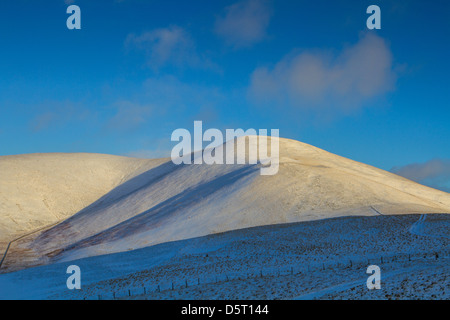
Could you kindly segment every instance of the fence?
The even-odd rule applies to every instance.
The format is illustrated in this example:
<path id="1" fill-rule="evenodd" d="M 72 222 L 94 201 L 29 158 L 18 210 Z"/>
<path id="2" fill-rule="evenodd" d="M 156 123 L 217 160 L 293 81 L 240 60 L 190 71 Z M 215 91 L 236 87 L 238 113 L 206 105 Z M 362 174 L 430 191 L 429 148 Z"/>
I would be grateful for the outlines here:
<path id="1" fill-rule="evenodd" d="M 9 242 L 6 248 L 2 258 L 0 262 L 0 270 L 6 258 L 8 252 L 12 244 L 13 243 L 19 240 L 38 232 L 49 228 L 56 225 L 65 220 L 66 219 L 63 219 L 46 226 L 42 227 L 30 232 L 20 236 L 19 237 L 14 239 Z"/>
<path id="2" fill-rule="evenodd" d="M 369 265 L 374 264 L 381 265 L 395 262 L 432 261 L 449 258 L 450 251 L 442 251 L 440 252 L 416 253 L 417 254 L 405 253 L 351 260 L 311 263 L 306 266 L 290 265 L 286 265 L 282 267 L 271 267 L 254 269 L 243 272 L 229 272 L 217 274 L 200 276 L 174 280 L 159 281 L 159 283 L 146 283 L 139 287 L 129 287 L 122 290 L 112 291 L 108 293 L 95 294 L 83 296 L 83 300 L 105 300 L 116 299 L 146 295 L 152 292 L 160 293 L 165 291 L 181 289 L 200 285 L 220 283 L 236 280 L 242 280 L 275 276 L 283 276 L 296 275 L 318 271 L 341 269 L 358 269 L 365 268 Z"/>

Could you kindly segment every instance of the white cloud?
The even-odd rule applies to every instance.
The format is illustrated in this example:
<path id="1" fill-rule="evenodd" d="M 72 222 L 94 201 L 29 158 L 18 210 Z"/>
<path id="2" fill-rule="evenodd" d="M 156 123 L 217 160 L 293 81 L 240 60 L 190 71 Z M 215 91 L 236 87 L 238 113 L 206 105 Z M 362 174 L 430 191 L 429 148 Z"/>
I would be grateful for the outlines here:
<path id="1" fill-rule="evenodd" d="M 225 8 L 225 14 L 216 19 L 215 28 L 215 32 L 224 38 L 228 44 L 238 48 L 239 47 L 248 47 L 263 40 L 266 36 L 266 31 L 270 21 L 271 15 L 271 10 L 266 1 L 260 0 L 245 0 Z"/>
<path id="2" fill-rule="evenodd" d="M 415 163 L 403 166 L 391 168 L 391 172 L 417 182 L 425 184 L 441 190 L 450 191 L 448 187 L 450 184 L 450 159 L 435 159 L 422 163 Z"/>
<path id="3" fill-rule="evenodd" d="M 385 40 L 373 34 L 366 34 L 354 45 L 345 49 L 339 55 L 334 55 L 327 51 L 307 51 L 292 53 L 281 60 L 272 69 L 265 67 L 256 68 L 251 77 L 251 84 L 249 90 L 249 96 L 257 103 L 269 102 L 301 108 L 331 108 L 349 111 L 362 106 L 364 102 L 393 90 L 395 86 L 396 74 L 393 69 L 393 59 L 392 54 Z"/>

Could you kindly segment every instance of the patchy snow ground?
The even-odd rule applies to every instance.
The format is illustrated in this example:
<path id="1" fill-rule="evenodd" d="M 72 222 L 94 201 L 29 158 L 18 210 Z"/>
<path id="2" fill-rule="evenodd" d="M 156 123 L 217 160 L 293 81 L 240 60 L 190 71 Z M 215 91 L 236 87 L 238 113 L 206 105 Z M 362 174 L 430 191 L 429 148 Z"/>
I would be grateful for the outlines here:
<path id="1" fill-rule="evenodd" d="M 155 299 L 449 299 L 450 215 L 446 214 L 410 215 L 336 218 L 314 221 L 250 228 L 196 238 L 160 244 L 136 250 L 32 268 L 0 275 L 0 299 Z M 80 266 L 82 274 L 82 289 L 70 291 L 66 287 L 66 268 L 73 263 Z M 382 289 L 369 291 L 366 286 L 367 277 L 366 270 L 369 264 L 380 265 Z"/>

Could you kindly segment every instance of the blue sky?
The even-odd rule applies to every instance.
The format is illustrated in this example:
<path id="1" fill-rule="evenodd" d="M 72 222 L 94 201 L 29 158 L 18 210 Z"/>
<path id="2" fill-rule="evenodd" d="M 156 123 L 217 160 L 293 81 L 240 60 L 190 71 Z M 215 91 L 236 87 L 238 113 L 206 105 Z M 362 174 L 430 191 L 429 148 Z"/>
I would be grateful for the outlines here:
<path id="1" fill-rule="evenodd" d="M 205 128 L 280 129 L 280 136 L 299 140 L 349 158 L 392 171 L 444 190 L 450 190 L 450 96 L 449 91 L 450 57 L 450 1 L 428 1 L 284 1 L 254 0 L 232 1 L 152 1 L 136 0 L 108 1 L 56 0 L 43 2 L 18 0 L 0 2 L 0 155 L 42 152 L 90 152 L 149 157 L 167 156 L 174 144 L 170 140 L 171 132 L 178 128 L 192 129 L 194 120 L 203 120 Z M 68 30 L 66 9 L 71 3 L 81 7 L 81 30 Z M 366 8 L 374 3 L 381 8 L 381 30 L 368 30 Z"/>

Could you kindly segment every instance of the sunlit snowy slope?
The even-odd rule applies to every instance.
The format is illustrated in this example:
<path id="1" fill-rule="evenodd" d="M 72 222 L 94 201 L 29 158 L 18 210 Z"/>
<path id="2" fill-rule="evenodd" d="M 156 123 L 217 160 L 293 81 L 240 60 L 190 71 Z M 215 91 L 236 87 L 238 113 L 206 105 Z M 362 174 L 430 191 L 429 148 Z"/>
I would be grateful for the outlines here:
<path id="1" fill-rule="evenodd" d="M 36 162 L 36 168 L 46 167 L 41 163 L 51 162 L 51 167 L 37 177 L 20 175 L 20 180 L 16 181 L 24 167 L 19 161 L 14 167 L 9 163 L 20 156 L 0 160 L 0 165 L 9 164 L 8 171 L 12 178 L 0 181 L 1 199 L 0 223 L 4 225 L 12 220 L 27 224 L 34 220 L 53 221 L 74 213 L 71 217 L 43 232 L 39 232 L 14 243 L 3 266 L 7 270 L 116 252 L 131 250 L 170 241 L 185 239 L 237 229 L 290 222 L 307 221 L 342 216 L 417 213 L 444 213 L 450 211 L 450 194 L 432 189 L 379 169 L 341 157 L 297 141 L 279 138 L 280 152 L 280 165 L 278 174 L 271 176 L 260 176 L 260 165 L 175 165 L 169 160 L 141 160 L 92 155 L 29 155 L 26 164 L 31 169 Z M 41 202 L 40 190 L 45 190 L 46 203 L 54 203 L 68 210 L 54 209 L 61 214 L 50 219 L 51 212 Z M 32 214 L 25 215 L 19 210 L 12 210 L 16 203 L 26 205 L 44 216 Z M 99 159 L 105 158 L 112 163 L 105 167 Z M 16 190 L 10 191 L 11 181 L 17 184 Z M 23 187 L 33 181 L 34 190 Z M 91 162 L 84 161 L 81 157 L 89 157 Z M 29 192 L 19 192 L 19 187 Z"/>

